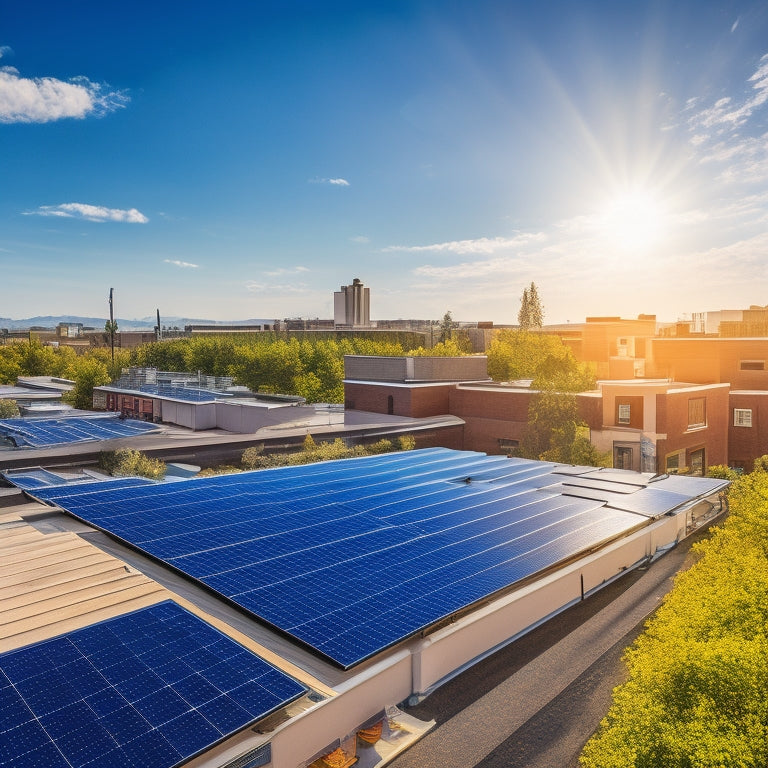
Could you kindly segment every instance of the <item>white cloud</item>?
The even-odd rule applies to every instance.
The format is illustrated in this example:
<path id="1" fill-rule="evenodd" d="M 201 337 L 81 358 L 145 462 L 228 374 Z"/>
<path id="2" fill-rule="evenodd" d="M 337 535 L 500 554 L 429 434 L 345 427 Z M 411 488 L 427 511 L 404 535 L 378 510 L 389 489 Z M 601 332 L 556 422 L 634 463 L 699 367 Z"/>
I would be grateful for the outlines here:
<path id="1" fill-rule="evenodd" d="M 109 208 L 79 203 L 66 203 L 54 206 L 42 206 L 36 211 L 28 212 L 28 215 L 35 215 L 82 219 L 97 222 L 109 221 L 131 223 L 146 223 L 150 220 L 138 210 L 134 208 L 126 210 Z"/>
<path id="2" fill-rule="evenodd" d="M 31 78 L 22 77 L 14 67 L 0 67 L 0 123 L 43 123 L 66 118 L 82 119 L 88 116 L 102 116 L 125 106 L 129 99 L 125 92 L 110 89 L 106 85 L 95 83 L 82 76 L 63 81 L 53 77 Z M 0 58 L 10 52 L 10 47 L 0 47 Z"/>
<path id="3" fill-rule="evenodd" d="M 307 268 L 302 266 L 297 266 L 292 268 L 280 268 L 276 270 L 263 272 L 264 274 L 271 277 L 284 275 L 305 273 L 311 271 Z"/>
<path id="4" fill-rule="evenodd" d="M 356 243 L 363 244 L 367 244 L 370 242 L 370 238 L 369 238 L 365 236 L 355 236 L 350 238 L 350 241 Z"/>
<path id="5" fill-rule="evenodd" d="M 306 283 L 288 284 L 271 284 L 254 281 L 247 281 L 246 288 L 249 292 L 259 294 L 267 294 L 273 297 L 280 295 L 291 294 L 305 294 L 310 292 L 310 288 Z"/>
<path id="6" fill-rule="evenodd" d="M 350 186 L 350 182 L 343 178 L 313 178 L 309 180 L 310 183 L 321 184 L 328 184 L 336 186 L 342 186 L 346 187 Z"/>
<path id="7" fill-rule="evenodd" d="M 482 238 L 454 241 L 417 246 L 409 246 L 395 245 L 384 248 L 383 252 L 392 252 L 397 251 L 413 253 L 425 252 L 465 254 L 491 254 L 501 250 L 525 246 L 536 242 L 540 242 L 546 239 L 542 233 L 521 233 L 512 238 L 497 237 L 493 238 Z"/>
<path id="8" fill-rule="evenodd" d="M 761 58 L 758 68 L 748 79 L 748 83 L 752 83 L 752 88 L 740 102 L 729 96 L 721 98 L 709 107 L 694 113 L 689 117 L 688 124 L 694 135 L 700 135 L 703 129 L 715 129 L 716 133 L 720 133 L 738 128 L 744 124 L 758 108 L 768 101 L 768 53 Z M 697 104 L 694 99 L 688 101 L 688 106 L 692 108 Z"/>
<path id="9" fill-rule="evenodd" d="M 198 268 L 199 265 L 179 260 L 164 259 L 164 262 L 181 268 Z"/>

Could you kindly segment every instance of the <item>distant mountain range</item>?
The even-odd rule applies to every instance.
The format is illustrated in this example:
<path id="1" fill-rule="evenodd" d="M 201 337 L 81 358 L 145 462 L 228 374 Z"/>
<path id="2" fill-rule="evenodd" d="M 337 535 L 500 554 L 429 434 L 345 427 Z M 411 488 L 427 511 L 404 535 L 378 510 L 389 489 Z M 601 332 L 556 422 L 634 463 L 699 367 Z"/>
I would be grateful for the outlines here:
<path id="1" fill-rule="evenodd" d="M 22 319 L 0 318 L 0 329 L 15 330 L 26 330 L 32 328 L 46 328 L 55 329 L 59 323 L 82 323 L 84 327 L 103 331 L 107 318 L 72 316 L 38 316 Z M 225 321 L 178 317 L 161 317 L 161 323 L 163 327 L 177 327 L 182 329 L 186 325 L 260 325 L 274 322 L 274 318 L 270 319 L 256 319 Z M 117 318 L 118 329 L 123 331 L 136 330 L 153 330 L 156 324 L 156 317 L 138 319 Z"/>

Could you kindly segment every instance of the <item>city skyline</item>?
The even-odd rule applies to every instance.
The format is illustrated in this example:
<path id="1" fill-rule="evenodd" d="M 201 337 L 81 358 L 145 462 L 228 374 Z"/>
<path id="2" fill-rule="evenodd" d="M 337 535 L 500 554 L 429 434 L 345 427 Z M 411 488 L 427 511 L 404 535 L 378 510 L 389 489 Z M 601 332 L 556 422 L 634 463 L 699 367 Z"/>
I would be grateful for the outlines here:
<path id="1" fill-rule="evenodd" d="M 644 312 L 670 322 L 687 313 L 768 304 L 765 256 L 768 240 L 768 10 L 762 2 L 523 4 L 483 1 L 469 5 L 429 2 L 229 3 L 215 9 L 186 6 L 183 13 L 140 0 L 126 10 L 88 1 L 71 8 L 33 2 L 0 9 L 0 156 L 4 184 L 0 193 L 0 262 L 5 266 L 0 317 L 24 318 L 39 315 L 104 315 L 109 287 L 115 287 L 121 317 L 194 316 L 223 321 L 275 317 L 333 317 L 333 292 L 357 276 L 372 290 L 371 320 L 420 316 L 515 323 L 523 289 L 534 280 L 544 305 L 545 323 L 581 322 L 592 313 L 633 317 Z"/>

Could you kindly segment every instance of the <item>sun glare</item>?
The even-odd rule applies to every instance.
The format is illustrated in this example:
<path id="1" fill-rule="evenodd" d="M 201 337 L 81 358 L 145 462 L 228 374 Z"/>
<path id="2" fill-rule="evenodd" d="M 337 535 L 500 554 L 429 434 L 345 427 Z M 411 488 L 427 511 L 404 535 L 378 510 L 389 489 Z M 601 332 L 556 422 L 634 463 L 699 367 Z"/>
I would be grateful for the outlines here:
<path id="1" fill-rule="evenodd" d="M 599 218 L 599 227 L 608 245 L 625 252 L 636 254 L 646 252 L 658 245 L 662 237 L 665 220 L 665 213 L 662 206 L 647 190 L 633 190 L 619 196 L 608 202 Z"/>

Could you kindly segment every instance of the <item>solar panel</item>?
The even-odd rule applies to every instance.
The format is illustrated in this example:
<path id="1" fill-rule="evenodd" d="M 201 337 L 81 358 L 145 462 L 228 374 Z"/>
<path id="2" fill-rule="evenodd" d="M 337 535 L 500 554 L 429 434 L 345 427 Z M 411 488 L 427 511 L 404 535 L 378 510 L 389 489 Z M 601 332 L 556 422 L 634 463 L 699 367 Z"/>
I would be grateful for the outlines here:
<path id="1" fill-rule="evenodd" d="M 174 602 L 168 601 L 61 636 L 0 655 L 0 737 L 2 765 L 54 768 L 78 766 L 118 768 L 141 765 L 162 768 L 174 766 L 299 697 L 308 689 Z"/>
<path id="2" fill-rule="evenodd" d="M 122 390 L 118 387 L 112 388 L 112 391 L 139 392 L 150 395 L 176 400 L 199 403 L 206 402 L 212 402 L 217 399 L 231 397 L 231 393 L 208 390 L 202 388 L 181 386 L 162 384 L 143 384 L 130 389 Z"/>
<path id="3" fill-rule="evenodd" d="M 157 430 L 157 425 L 135 420 L 124 420 L 116 416 L 97 416 L 75 417 L 71 416 L 57 419 L 21 418 L 0 420 L 0 434 L 12 439 L 16 446 L 38 448 L 74 443 L 134 436 Z"/>
<path id="4" fill-rule="evenodd" d="M 539 486 L 553 483 L 555 465 L 445 449 L 431 449 L 139 487 L 86 489 L 81 486 L 37 493 L 79 517 L 184 573 L 345 669 L 441 620 L 577 554 L 636 528 L 643 520 L 633 511 L 608 507 L 604 501 L 559 495 Z M 634 494 L 608 494 L 631 499 Z"/>

